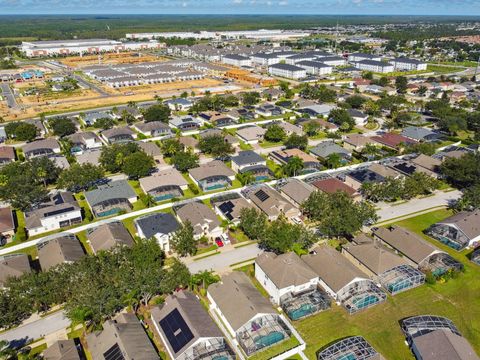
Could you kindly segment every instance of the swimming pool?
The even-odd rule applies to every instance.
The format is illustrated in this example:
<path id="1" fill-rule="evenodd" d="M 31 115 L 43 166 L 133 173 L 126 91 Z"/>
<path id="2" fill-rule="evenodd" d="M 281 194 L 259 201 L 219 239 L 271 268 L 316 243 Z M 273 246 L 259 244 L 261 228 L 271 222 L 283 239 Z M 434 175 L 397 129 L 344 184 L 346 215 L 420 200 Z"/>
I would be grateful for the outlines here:
<path id="1" fill-rule="evenodd" d="M 259 336 L 254 339 L 255 344 L 260 348 L 270 346 L 283 340 L 285 336 L 282 332 L 277 331 L 273 331 L 268 334 L 263 336 Z"/>
<path id="2" fill-rule="evenodd" d="M 377 296 L 373 295 L 367 295 L 367 296 L 354 299 L 352 302 L 355 307 L 360 310 L 361 309 L 365 308 L 377 303 L 379 300 Z"/>
<path id="3" fill-rule="evenodd" d="M 288 316 L 293 320 L 297 320 L 301 318 L 309 315 L 315 312 L 315 308 L 316 307 L 311 304 L 303 304 L 302 306 L 289 312 L 288 311 Z"/>

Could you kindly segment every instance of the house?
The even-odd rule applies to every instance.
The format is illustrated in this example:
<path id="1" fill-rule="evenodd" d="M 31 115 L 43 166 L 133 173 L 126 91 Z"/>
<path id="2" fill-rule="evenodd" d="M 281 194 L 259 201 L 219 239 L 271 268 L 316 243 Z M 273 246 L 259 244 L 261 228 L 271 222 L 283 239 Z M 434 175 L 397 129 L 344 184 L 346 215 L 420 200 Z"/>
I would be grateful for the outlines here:
<path id="1" fill-rule="evenodd" d="M 25 144 L 22 148 L 24 154 L 27 159 L 31 159 L 37 157 L 44 156 L 48 156 L 61 153 L 60 145 L 56 139 L 52 138 L 48 138 L 46 139 L 38 140 Z"/>
<path id="2" fill-rule="evenodd" d="M 87 126 L 92 126 L 97 120 L 102 119 L 109 119 L 114 120 L 119 118 L 119 116 L 112 113 L 113 112 L 102 111 L 100 112 L 89 112 L 84 115 L 82 119 Z"/>
<path id="3" fill-rule="evenodd" d="M 280 193 L 295 205 L 299 208 L 309 197 L 316 190 L 313 186 L 298 179 L 294 178 L 290 178 L 283 184 L 279 188 Z"/>
<path id="4" fill-rule="evenodd" d="M 45 137 L 47 133 L 46 129 L 41 119 L 25 119 L 27 120 L 23 120 L 23 122 L 34 125 L 36 127 L 37 131 L 37 136 L 40 137 Z"/>
<path id="5" fill-rule="evenodd" d="M 183 147 L 184 150 L 190 150 L 194 153 L 199 153 L 200 151 L 199 147 L 198 149 L 198 145 L 199 141 L 195 138 L 190 136 L 183 136 L 178 139 L 178 140 Z"/>
<path id="6" fill-rule="evenodd" d="M 410 160 L 410 162 L 414 164 L 415 166 L 428 170 L 430 176 L 437 177 L 438 177 L 440 170 L 441 160 L 432 157 L 424 154 L 419 154 L 418 156 Z"/>
<path id="7" fill-rule="evenodd" d="M 360 134 L 351 134 L 344 137 L 343 142 L 343 147 L 347 149 L 348 150 L 360 152 L 368 145 L 373 143 L 373 142 L 370 138 Z"/>
<path id="8" fill-rule="evenodd" d="M 89 131 L 85 132 L 80 132 L 69 135 L 66 137 L 70 142 L 72 144 L 71 151 L 72 154 L 82 154 L 85 150 L 102 148 L 103 144 L 101 140 L 96 133 Z"/>
<path id="9" fill-rule="evenodd" d="M 326 292 L 346 309 L 350 315 L 352 314 L 380 303 L 386 300 L 386 294 L 378 288 L 374 282 L 370 280 L 366 274 L 356 267 L 345 257 L 332 247 L 327 245 L 323 245 L 316 248 L 309 254 L 302 257 L 302 260 L 315 272 L 319 278 L 319 283 Z"/>
<path id="10" fill-rule="evenodd" d="M 122 211 L 129 211 L 131 208 L 133 203 L 137 201 L 137 195 L 135 192 L 126 180 L 119 180 L 110 182 L 107 184 L 98 186 L 97 189 L 92 190 L 85 193 L 85 198 L 95 216 L 100 217 L 110 216 Z"/>
<path id="11" fill-rule="evenodd" d="M 285 112 L 282 108 L 275 105 L 266 103 L 267 104 L 260 105 L 255 108 L 255 112 L 259 115 L 265 117 L 280 116 Z"/>
<path id="12" fill-rule="evenodd" d="M 179 360 L 203 358 L 214 358 L 218 357 L 225 360 L 233 360 L 237 357 L 224 337 L 224 336 L 200 302 L 196 295 L 188 291 L 181 291 L 167 297 L 161 306 L 153 307 L 151 311 L 151 319 L 155 329 L 164 344 L 170 359 L 175 360 Z"/>
<path id="13" fill-rule="evenodd" d="M 103 330 L 93 332 L 87 335 L 86 340 L 88 347 L 93 359 L 117 359 L 154 360 L 159 360 L 160 358 L 147 335 L 142 325 L 137 318 L 135 314 L 129 313 L 120 313 L 113 318 L 104 322 L 102 326 Z"/>
<path id="14" fill-rule="evenodd" d="M 304 136 L 304 132 L 302 128 L 287 121 L 277 121 L 272 124 L 275 124 L 281 127 L 284 131 L 287 137 L 293 134 L 300 136 Z"/>
<path id="15" fill-rule="evenodd" d="M 362 185 L 365 183 L 379 183 L 384 181 L 385 177 L 367 168 L 363 168 L 348 172 L 345 176 L 345 184 L 350 187 L 357 191 L 361 189 Z"/>
<path id="16" fill-rule="evenodd" d="M 427 229 L 426 233 L 442 243 L 459 251 L 466 247 L 474 248 L 477 247 L 480 241 L 480 210 L 468 211 L 470 212 L 464 211 L 456 214 L 436 223 Z"/>
<path id="17" fill-rule="evenodd" d="M 271 173 L 270 169 L 266 165 L 266 160 L 255 152 L 251 150 L 247 150 L 238 152 L 238 155 L 231 157 L 231 163 L 232 169 L 236 172 L 241 174 L 249 172 L 254 176 L 256 181 L 262 181 L 271 178 Z"/>
<path id="18" fill-rule="evenodd" d="M 440 141 L 441 135 L 429 129 L 422 127 L 410 126 L 403 129 L 401 135 L 405 137 L 416 141 L 427 142 L 435 142 Z"/>
<path id="19" fill-rule="evenodd" d="M 72 338 L 67 340 L 57 340 L 46 349 L 43 352 L 43 360 L 81 360 L 80 354 L 76 344 Z"/>
<path id="20" fill-rule="evenodd" d="M 261 349 L 271 346 L 289 338 L 292 333 L 281 317 L 272 307 L 268 300 L 263 297 L 253 285 L 246 274 L 242 272 L 234 271 L 227 275 L 223 276 L 221 282 L 210 285 L 207 291 L 207 297 L 210 302 L 210 309 L 219 317 L 229 333 L 238 343 L 247 356 L 250 356 Z M 257 341 L 262 338 L 269 339 L 269 341 Z"/>
<path id="21" fill-rule="evenodd" d="M 303 61 L 298 62 L 294 65 L 296 65 L 306 70 L 307 74 L 312 75 L 324 75 L 331 74 L 333 70 L 332 66 L 326 64 L 322 62 L 317 61 L 313 61 L 305 60 Z"/>
<path id="22" fill-rule="evenodd" d="M 306 115 L 311 118 L 324 117 L 328 117 L 331 111 L 335 108 L 333 105 L 323 104 L 313 104 L 315 105 L 311 105 L 300 107 L 295 111 L 300 115 L 304 116 Z"/>
<path id="23" fill-rule="evenodd" d="M 137 137 L 136 133 L 128 127 L 121 127 L 117 128 L 114 128 L 102 131 L 101 136 L 110 144 L 120 144 L 134 141 Z"/>
<path id="24" fill-rule="evenodd" d="M 162 201 L 174 198 L 179 198 L 183 196 L 183 191 L 188 188 L 188 182 L 179 171 L 173 168 L 163 170 L 159 171 L 150 176 L 139 179 L 140 186 L 145 193 L 151 195 L 157 201 Z"/>
<path id="25" fill-rule="evenodd" d="M 200 139 L 213 136 L 220 136 L 224 138 L 225 142 L 230 144 L 233 147 L 237 147 L 239 144 L 239 139 L 227 133 L 224 133 L 221 129 L 215 128 L 211 128 L 213 129 L 207 129 L 200 131 L 198 135 Z"/>
<path id="26" fill-rule="evenodd" d="M 351 157 L 351 152 L 337 144 L 333 141 L 323 141 L 314 148 L 310 149 L 310 153 L 324 160 L 328 159 L 329 156 L 333 154 L 338 154 L 342 160 L 344 162 L 348 161 Z"/>
<path id="27" fill-rule="evenodd" d="M 163 213 L 155 213 L 139 217 L 134 220 L 136 230 L 139 237 L 148 239 L 151 238 L 155 238 L 163 251 L 170 252 L 170 242 L 172 234 L 180 228 L 179 224 L 175 217 L 170 213 Z"/>
<path id="28" fill-rule="evenodd" d="M 220 236 L 223 232 L 222 228 L 220 226 L 220 222 L 214 212 L 205 204 L 197 202 L 191 202 L 182 206 L 176 210 L 176 214 L 181 223 L 190 222 L 194 229 L 195 239 L 199 239 L 204 236 L 208 238 L 213 239 Z"/>
<path id="29" fill-rule="evenodd" d="M 185 116 L 175 116 L 170 119 L 169 124 L 171 126 L 182 131 L 187 131 L 196 130 L 201 126 L 203 122 L 197 118 L 187 115 Z"/>
<path id="30" fill-rule="evenodd" d="M 82 222 L 82 210 L 71 192 L 57 192 L 49 197 L 47 200 L 35 207 L 25 212 L 25 228 L 30 236 L 32 236 L 74 225 Z"/>
<path id="31" fill-rule="evenodd" d="M 265 129 L 257 125 L 250 125 L 248 126 L 242 127 L 238 129 L 237 128 L 236 134 L 241 140 L 248 144 L 257 144 L 258 142 L 263 140 L 263 136 L 265 135 L 266 131 Z"/>
<path id="32" fill-rule="evenodd" d="M 165 161 L 163 157 L 162 152 L 158 145 L 153 141 L 136 141 L 135 143 L 137 144 L 140 149 L 148 155 L 152 157 L 154 160 L 158 169 L 165 167 L 169 167 L 169 166 Z"/>
<path id="33" fill-rule="evenodd" d="M 459 270 L 463 268 L 463 265 L 444 252 L 435 247 L 416 234 L 404 228 L 397 226 L 390 226 L 386 228 L 376 227 L 372 229 L 374 238 L 394 249 L 406 259 L 411 266 L 424 272 L 431 271 L 434 276 L 439 276 L 450 270 Z"/>
<path id="34" fill-rule="evenodd" d="M 423 173 L 429 176 L 436 177 L 438 176 L 438 174 L 431 171 L 424 167 L 422 167 L 410 161 L 401 159 L 397 159 L 393 161 L 388 165 L 388 166 L 398 172 L 406 176 L 410 176 L 417 172 Z"/>
<path id="35" fill-rule="evenodd" d="M 121 221 L 115 221 L 100 225 L 98 227 L 87 229 L 87 238 L 94 254 L 96 254 L 100 251 L 110 250 L 111 249 L 118 246 L 125 246 L 130 247 L 134 245 L 134 240 Z"/>
<path id="36" fill-rule="evenodd" d="M 342 253 L 347 259 L 370 277 L 374 281 L 378 281 L 392 295 L 405 291 L 423 284 L 425 280 L 425 276 L 423 273 L 409 265 L 407 261 L 401 257 L 392 250 L 373 241 L 355 245 L 349 245 L 342 247 Z"/>
<path id="37" fill-rule="evenodd" d="M 165 104 L 173 111 L 188 111 L 193 106 L 193 102 L 188 99 L 184 98 L 175 98 L 177 99 L 172 99 L 164 101 L 164 105 Z"/>
<path id="38" fill-rule="evenodd" d="M 417 143 L 416 141 L 408 138 L 402 135 L 394 133 L 385 133 L 379 136 L 375 136 L 371 137 L 372 140 L 381 145 L 392 149 L 397 150 L 407 145 Z"/>
<path id="39" fill-rule="evenodd" d="M 455 325 L 450 319 L 433 315 L 420 315 L 411 317 L 402 320 L 401 325 L 402 330 L 406 337 L 407 342 L 411 349 L 417 360 L 448 360 L 452 359 L 463 360 L 479 360 L 480 358 L 470 344 L 461 334 Z"/>
<path id="40" fill-rule="evenodd" d="M 367 124 L 368 116 L 368 115 L 356 109 L 348 109 L 347 111 L 352 118 L 355 122 L 356 126 L 364 126 Z"/>
<path id="41" fill-rule="evenodd" d="M 14 147 L 6 146 L 1 146 L 0 149 L 0 167 L 11 162 L 14 162 L 16 158 L 15 151 Z"/>
<path id="42" fill-rule="evenodd" d="M 0 245 L 5 245 L 9 238 L 10 238 L 14 235 L 15 227 L 15 223 L 12 208 L 9 206 L 0 208 Z"/>
<path id="43" fill-rule="evenodd" d="M 292 294 L 300 293 L 318 286 L 318 276 L 305 262 L 301 260 L 299 256 L 293 252 L 277 255 L 271 252 L 263 252 L 255 259 L 255 277 L 267 292 L 270 296 L 272 302 L 276 305 L 281 305 L 281 300 L 288 294 Z"/>
<path id="44" fill-rule="evenodd" d="M 89 164 L 96 165 L 96 166 L 100 165 L 100 160 L 101 150 L 97 149 L 93 150 L 87 150 L 80 154 L 76 154 L 76 158 L 78 163 L 83 165 L 88 163 Z"/>
<path id="45" fill-rule="evenodd" d="M 75 236 L 76 235 L 62 235 L 50 240 L 44 240 L 37 244 L 38 257 L 41 268 L 43 271 L 47 271 L 51 268 L 64 263 L 72 263 L 81 259 L 85 254 L 81 244 Z"/>
<path id="46" fill-rule="evenodd" d="M 269 101 L 274 101 L 279 99 L 284 93 L 281 89 L 277 88 L 270 88 L 265 90 L 261 93 L 261 97 L 269 99 Z"/>
<path id="47" fill-rule="evenodd" d="M 8 254 L 0 257 L 0 289 L 5 287 L 6 283 L 9 278 L 16 278 L 22 276 L 23 274 L 31 272 L 29 257 L 27 254 L 21 253 L 16 254 Z"/>
<path id="48" fill-rule="evenodd" d="M 322 180 L 318 180 L 312 183 L 317 189 L 323 192 L 328 194 L 332 194 L 338 191 L 342 191 L 355 200 L 361 200 L 361 195 L 357 191 L 357 190 L 336 178 L 327 178 Z"/>
<path id="49" fill-rule="evenodd" d="M 357 68 L 363 71 L 368 71 L 378 73 L 390 73 L 394 71 L 394 66 L 388 63 L 382 61 L 370 60 L 363 60 L 361 61 L 353 62 L 353 65 Z"/>
<path id="50" fill-rule="evenodd" d="M 133 125 L 134 130 L 148 137 L 170 136 L 172 133 L 171 128 L 166 124 L 160 121 L 153 121 L 149 122 L 137 123 Z"/>
<path id="51" fill-rule="evenodd" d="M 268 71 L 270 75 L 282 77 L 296 80 L 301 79 L 307 77 L 307 73 L 305 69 L 301 67 L 295 65 L 278 63 L 269 66 Z"/>
<path id="52" fill-rule="evenodd" d="M 205 164 L 201 164 L 199 167 L 191 169 L 188 171 L 191 179 L 204 191 L 209 191 L 216 190 L 224 188 L 231 186 L 232 182 L 235 178 L 235 172 L 227 166 L 222 161 L 218 160 L 214 160 L 210 162 Z"/>
<path id="53" fill-rule="evenodd" d="M 248 193 L 247 198 L 253 202 L 260 210 L 266 214 L 268 219 L 272 221 L 276 220 L 280 215 L 284 215 L 287 219 L 298 218 L 301 216 L 301 212 L 289 201 L 278 192 L 269 186 L 265 185 L 262 185 Z"/>
<path id="54" fill-rule="evenodd" d="M 390 59 L 389 63 L 394 66 L 395 71 L 423 71 L 427 70 L 427 64 L 426 62 L 414 59 L 404 58 L 396 58 L 391 60 Z"/>
<path id="55" fill-rule="evenodd" d="M 304 167 L 301 171 L 301 174 L 306 174 L 315 172 L 321 169 L 322 166 L 319 160 L 313 156 L 299 149 L 293 148 L 294 149 L 289 149 L 274 151 L 269 154 L 270 158 L 275 162 L 281 165 L 287 164 L 290 159 L 294 157 L 298 157 L 303 161 Z"/>
<path id="56" fill-rule="evenodd" d="M 212 204 L 216 213 L 221 217 L 235 225 L 238 225 L 240 221 L 240 216 L 242 209 L 250 209 L 255 207 L 244 198 L 240 196 L 237 197 L 233 197 L 229 199 L 222 199 L 217 202 L 212 199 Z"/>
<path id="57" fill-rule="evenodd" d="M 384 178 L 389 178 L 387 177 L 394 178 L 398 178 L 402 177 L 402 174 L 396 171 L 390 167 L 377 163 L 372 163 L 367 169 L 383 177 Z"/>

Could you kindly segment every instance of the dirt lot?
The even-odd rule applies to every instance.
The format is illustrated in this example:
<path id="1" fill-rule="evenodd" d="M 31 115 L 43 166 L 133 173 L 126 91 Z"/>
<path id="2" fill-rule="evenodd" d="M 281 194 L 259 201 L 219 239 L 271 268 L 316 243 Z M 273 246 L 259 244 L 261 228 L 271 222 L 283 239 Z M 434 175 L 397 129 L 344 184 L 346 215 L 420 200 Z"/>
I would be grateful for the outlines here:
<path id="1" fill-rule="evenodd" d="M 152 55 L 135 53 L 136 52 L 130 52 L 126 53 L 118 53 L 120 54 L 113 53 L 101 54 L 101 64 L 141 63 L 143 62 L 160 61 L 165 61 L 168 59 L 156 57 Z M 59 62 L 70 67 L 75 68 L 80 68 L 92 65 L 96 65 L 99 64 L 99 55 L 89 55 L 87 56 L 81 56 L 69 57 L 59 60 Z"/>

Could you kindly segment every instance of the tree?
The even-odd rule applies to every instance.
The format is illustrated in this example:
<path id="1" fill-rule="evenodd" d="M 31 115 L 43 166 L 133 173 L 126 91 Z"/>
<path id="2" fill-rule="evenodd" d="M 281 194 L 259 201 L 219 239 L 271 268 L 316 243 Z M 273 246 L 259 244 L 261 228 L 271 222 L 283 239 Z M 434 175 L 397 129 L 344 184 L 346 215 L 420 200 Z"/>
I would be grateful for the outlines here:
<path id="1" fill-rule="evenodd" d="M 365 113 L 372 116 L 378 116 L 381 114 L 380 107 L 374 100 L 370 99 L 365 102 L 364 107 Z"/>
<path id="2" fill-rule="evenodd" d="M 346 131 L 350 131 L 355 125 L 355 121 L 350 115 L 347 110 L 343 109 L 333 109 L 330 113 L 330 121 L 339 126 L 345 127 Z"/>
<path id="3" fill-rule="evenodd" d="M 404 153 L 411 153 L 424 154 L 430 156 L 436 153 L 436 147 L 434 143 L 429 143 L 425 142 L 423 143 L 418 143 L 408 144 L 405 148 Z"/>
<path id="4" fill-rule="evenodd" d="M 299 173 L 304 167 L 304 163 L 302 159 L 297 156 L 292 156 L 288 161 L 283 167 L 283 171 L 285 175 L 290 176 L 297 176 Z"/>
<path id="5" fill-rule="evenodd" d="M 133 114 L 128 111 L 126 110 L 128 109 L 123 109 L 121 113 L 121 117 L 122 121 L 126 122 L 129 125 L 134 123 L 136 119 L 135 118 Z"/>
<path id="6" fill-rule="evenodd" d="M 192 224 L 187 220 L 173 235 L 170 241 L 172 248 L 176 251 L 179 256 L 183 257 L 189 255 L 195 255 L 197 251 L 196 242 L 194 238 L 194 230 Z"/>
<path id="7" fill-rule="evenodd" d="M 303 212 L 310 220 L 316 224 L 322 234 L 331 237 L 344 237 L 352 235 L 361 229 L 363 225 L 370 224 L 377 220 L 377 216 L 374 207 L 370 204 L 364 201 L 356 202 L 344 192 L 340 191 L 332 194 L 320 192 L 313 192 L 301 207 Z"/>
<path id="8" fill-rule="evenodd" d="M 114 144 L 110 146 L 102 148 L 101 154 L 99 160 L 105 170 L 112 173 L 116 173 L 121 171 L 126 157 L 136 152 L 141 151 L 138 144 L 131 142 L 123 144 Z"/>
<path id="9" fill-rule="evenodd" d="M 198 167 L 199 163 L 199 156 L 190 151 L 180 151 L 173 155 L 171 159 L 171 163 L 175 166 L 176 169 L 182 172 L 186 172 L 190 169 Z"/>
<path id="10" fill-rule="evenodd" d="M 373 72 L 368 72 L 366 71 L 362 73 L 362 78 L 366 80 L 373 80 Z"/>
<path id="11" fill-rule="evenodd" d="M 243 187 L 244 186 L 245 186 L 252 183 L 256 181 L 255 177 L 252 172 L 248 171 L 247 172 L 241 173 L 237 173 L 236 176 L 237 180 L 239 180 Z"/>
<path id="12" fill-rule="evenodd" d="M 335 169 L 339 167 L 340 167 L 342 159 L 339 153 L 332 153 L 328 155 L 325 161 L 325 163 L 329 169 Z"/>
<path id="13" fill-rule="evenodd" d="M 76 132 L 76 127 L 72 120 L 66 117 L 58 117 L 49 120 L 49 124 L 51 127 L 55 135 L 62 137 L 73 134 Z"/>
<path id="14" fill-rule="evenodd" d="M 480 183 L 472 186 L 464 190 L 461 198 L 455 203 L 454 209 L 458 211 L 469 211 L 474 210 L 480 208 Z"/>
<path id="15" fill-rule="evenodd" d="M 224 158 L 230 154 L 234 152 L 232 145 L 225 140 L 223 136 L 219 135 L 212 135 L 210 136 L 206 136 L 201 138 L 198 145 L 199 149 L 205 154 L 209 154 L 216 158 L 221 157 L 219 158 Z"/>
<path id="16" fill-rule="evenodd" d="M 193 275 L 192 275 L 191 279 L 191 283 L 196 286 L 200 286 L 201 285 L 204 290 L 208 289 L 209 285 L 216 283 L 220 281 L 220 277 L 219 276 L 214 274 L 212 271 L 205 270 L 200 272 Z"/>
<path id="17" fill-rule="evenodd" d="M 278 142 L 282 141 L 285 137 L 286 135 L 284 130 L 280 125 L 276 124 L 273 124 L 268 127 L 264 136 L 264 137 L 267 141 L 274 142 Z"/>
<path id="18" fill-rule="evenodd" d="M 183 146 L 178 139 L 174 138 L 169 138 L 171 139 L 166 139 L 161 142 L 160 147 L 161 150 L 164 156 L 169 157 L 173 156 L 174 154 L 183 150 Z"/>
<path id="19" fill-rule="evenodd" d="M 346 101 L 345 102 L 351 106 L 351 108 L 357 109 L 361 109 L 363 105 L 367 100 L 368 99 L 360 95 L 353 95 L 344 100 Z"/>
<path id="20" fill-rule="evenodd" d="M 116 121 L 113 119 L 109 117 L 104 117 L 106 118 L 101 118 L 96 120 L 93 125 L 93 127 L 100 129 L 107 130 L 112 128 L 116 125 Z"/>
<path id="21" fill-rule="evenodd" d="M 240 215 L 240 219 L 239 226 L 245 234 L 248 237 L 253 240 L 257 240 L 262 238 L 265 228 L 267 221 L 266 215 L 262 212 L 258 211 L 253 207 L 249 208 L 241 208 Z"/>
<path id="22" fill-rule="evenodd" d="M 401 94 L 405 94 L 408 88 L 408 79 L 404 76 L 398 76 L 395 81 L 395 85 L 398 93 Z"/>
<path id="23" fill-rule="evenodd" d="M 131 178 L 136 179 L 147 176 L 155 165 L 155 162 L 152 156 L 149 155 L 142 151 L 138 151 L 131 154 L 125 157 L 122 167 L 122 171 Z"/>
<path id="24" fill-rule="evenodd" d="M 71 191 L 75 191 L 84 190 L 88 189 L 94 182 L 104 178 L 104 173 L 103 169 L 99 166 L 87 163 L 83 164 L 74 163 L 69 168 L 62 171 L 59 176 L 57 184 L 57 188 L 62 189 L 67 189 Z"/>
<path id="25" fill-rule="evenodd" d="M 33 141 L 37 136 L 37 129 L 35 125 L 30 123 L 22 122 L 14 122 L 6 125 L 5 128 L 8 137 L 13 138 L 19 141 Z"/>
<path id="26" fill-rule="evenodd" d="M 259 93 L 257 92 L 246 92 L 242 94 L 242 101 L 244 105 L 248 106 L 252 106 L 258 103 L 261 97 Z"/>
<path id="27" fill-rule="evenodd" d="M 459 188 L 467 188 L 475 185 L 479 183 L 480 175 L 480 154 L 467 153 L 460 158 L 449 158 L 442 163 L 440 170 L 442 174 L 450 184 Z"/>
<path id="28" fill-rule="evenodd" d="M 154 121 L 160 121 L 166 123 L 167 123 L 171 114 L 171 110 L 170 109 L 167 105 L 163 104 L 157 104 L 151 106 L 145 110 L 144 114 L 144 120 L 146 123 Z"/>
<path id="29" fill-rule="evenodd" d="M 302 150 L 306 149 L 308 145 L 308 136 L 304 135 L 305 136 L 296 135 L 298 134 L 293 133 L 285 140 L 284 144 L 288 149 L 295 148 Z"/>
<path id="30" fill-rule="evenodd" d="M 320 129 L 320 125 L 318 122 L 314 121 L 308 121 L 303 125 L 303 129 L 305 133 L 309 136 L 313 136 L 317 134 L 318 133 Z"/>

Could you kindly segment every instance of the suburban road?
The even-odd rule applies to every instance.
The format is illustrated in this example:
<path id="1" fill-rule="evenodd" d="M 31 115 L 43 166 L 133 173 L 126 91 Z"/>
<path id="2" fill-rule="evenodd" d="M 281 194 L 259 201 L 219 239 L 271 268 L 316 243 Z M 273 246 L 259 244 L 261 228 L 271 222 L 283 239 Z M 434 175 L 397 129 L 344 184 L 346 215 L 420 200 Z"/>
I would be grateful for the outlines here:
<path id="1" fill-rule="evenodd" d="M 16 108 L 17 107 L 17 103 L 14 95 L 8 83 L 0 83 L 0 88 L 2 89 L 2 93 L 1 94 L 5 99 L 7 103 L 8 107 L 12 108 Z"/>

